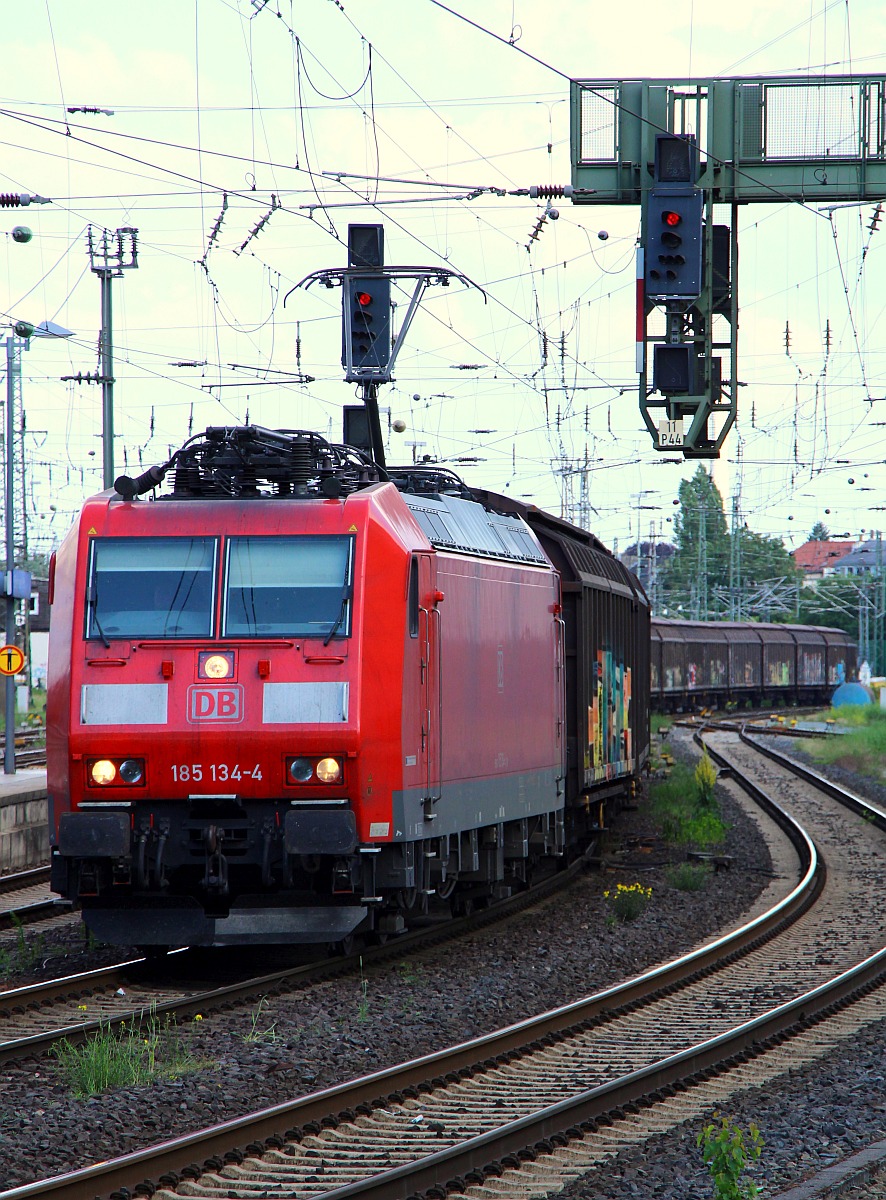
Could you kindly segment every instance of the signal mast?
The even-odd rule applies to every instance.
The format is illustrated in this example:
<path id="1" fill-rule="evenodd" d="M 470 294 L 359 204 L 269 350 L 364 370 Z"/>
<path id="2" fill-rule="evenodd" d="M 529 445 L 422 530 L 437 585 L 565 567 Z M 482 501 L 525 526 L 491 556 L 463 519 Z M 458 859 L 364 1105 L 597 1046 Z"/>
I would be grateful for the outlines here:
<path id="1" fill-rule="evenodd" d="M 448 286 L 453 277 L 468 286 L 480 288 L 465 276 L 450 269 L 407 266 L 384 266 L 384 227 L 380 224 L 349 224 L 348 229 L 348 264 L 346 268 L 327 268 L 312 273 L 300 281 L 284 298 L 284 304 L 293 290 L 320 282 L 328 288 L 339 285 L 342 289 L 342 365 L 345 369 L 345 381 L 360 384 L 366 415 L 366 430 L 363 438 L 352 423 L 353 436 L 344 439 L 368 451 L 378 466 L 384 469 L 386 465 L 379 413 L 378 392 L 380 385 L 391 382 L 395 362 L 426 288 L 433 284 Z M 392 328 L 391 291 L 392 281 L 414 279 L 415 285 L 401 328 L 394 336 Z"/>

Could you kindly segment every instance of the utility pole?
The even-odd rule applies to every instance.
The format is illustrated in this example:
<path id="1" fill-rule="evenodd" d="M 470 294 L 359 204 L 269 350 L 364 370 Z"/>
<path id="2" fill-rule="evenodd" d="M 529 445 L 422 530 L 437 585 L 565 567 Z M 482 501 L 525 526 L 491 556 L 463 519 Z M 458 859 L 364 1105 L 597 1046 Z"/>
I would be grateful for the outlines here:
<path id="1" fill-rule="evenodd" d="M 729 612 L 731 621 L 742 621 L 741 564 L 741 517 L 739 505 L 739 496 L 737 492 L 732 496 L 732 514 L 730 547 Z"/>
<path id="2" fill-rule="evenodd" d="M 641 502 L 647 496 L 653 494 L 653 489 L 646 489 L 637 493 L 635 497 L 636 501 L 636 539 L 634 563 L 634 572 L 640 579 L 642 571 L 641 512 L 646 511 L 653 511 L 659 506 L 645 505 Z"/>
<path id="3" fill-rule="evenodd" d="M 858 626 L 859 658 L 863 661 L 867 661 L 870 665 L 870 637 L 869 604 L 866 582 L 862 581 L 858 591 Z"/>
<path id="4" fill-rule="evenodd" d="M 14 453 L 16 399 L 21 400 L 21 354 L 28 349 L 28 340 L 9 335 L 6 339 L 6 361 L 5 464 L 5 548 L 6 556 L 5 603 L 5 645 L 14 645 L 16 632 L 15 616 L 16 600 L 13 578 L 16 551 L 15 540 L 15 478 Z M 5 680 L 5 718 L 4 773 L 15 774 L 15 681 L 12 674 L 7 672 Z"/>
<path id="5" fill-rule="evenodd" d="M 873 658 L 870 668 L 874 674 L 881 674 L 884 669 L 884 656 L 882 652 L 884 648 L 884 637 L 882 637 L 882 589 L 882 534 L 880 528 L 876 532 L 876 578 L 873 589 L 874 631 Z"/>
<path id="6" fill-rule="evenodd" d="M 114 456 L 113 386 L 112 279 L 121 277 L 124 270 L 137 268 L 137 229 L 126 227 L 118 228 L 112 236 L 106 229 L 95 235 L 91 225 L 86 236 L 91 269 L 99 277 L 101 288 L 101 323 L 99 372 L 93 379 L 86 377 L 85 382 L 101 382 L 102 390 L 103 485 L 106 489 L 113 486 L 115 475 Z"/>
<path id="7" fill-rule="evenodd" d="M 707 541 L 707 496 L 698 498 L 701 502 L 697 509 L 698 527 L 697 580 L 695 587 L 695 599 L 692 609 L 693 619 L 705 621 L 708 619 L 709 600 L 708 595 L 708 564 Z"/>
<path id="8" fill-rule="evenodd" d="M 658 542 L 660 535 L 660 523 L 657 529 L 655 522 L 650 521 L 650 560 L 649 571 L 650 591 L 653 615 L 658 615 L 660 608 L 658 559 Z"/>

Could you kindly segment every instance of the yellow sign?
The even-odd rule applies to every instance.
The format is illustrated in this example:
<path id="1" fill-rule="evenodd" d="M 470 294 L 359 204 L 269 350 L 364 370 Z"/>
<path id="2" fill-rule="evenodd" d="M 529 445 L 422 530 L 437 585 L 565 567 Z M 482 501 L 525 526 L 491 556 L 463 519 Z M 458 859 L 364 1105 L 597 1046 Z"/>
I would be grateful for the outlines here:
<path id="1" fill-rule="evenodd" d="M 22 669 L 24 665 L 25 659 L 23 652 L 18 646 L 10 644 L 0 647 L 0 674 L 8 676 L 18 674 Z"/>

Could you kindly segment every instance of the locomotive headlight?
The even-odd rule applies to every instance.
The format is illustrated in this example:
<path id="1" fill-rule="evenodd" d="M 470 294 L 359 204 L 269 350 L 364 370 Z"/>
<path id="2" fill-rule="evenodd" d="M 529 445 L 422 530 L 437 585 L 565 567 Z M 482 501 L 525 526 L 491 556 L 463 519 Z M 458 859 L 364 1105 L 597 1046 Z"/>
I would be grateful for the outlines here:
<path id="1" fill-rule="evenodd" d="M 289 765 L 289 773 L 291 778 L 294 782 L 305 783 L 311 779 L 313 772 L 313 764 L 309 759 L 303 758 L 296 758 L 291 761 Z"/>
<path id="2" fill-rule="evenodd" d="M 136 759 L 126 759 L 120 764 L 119 769 L 120 778 L 124 783 L 132 785 L 140 783 L 144 777 L 144 761 Z"/>
<path id="3" fill-rule="evenodd" d="M 117 773 L 117 769 L 114 763 L 109 760 L 98 760 L 92 764 L 90 771 L 91 781 L 98 786 L 106 785 L 113 782 Z"/>
<path id="4" fill-rule="evenodd" d="M 223 679 L 231 677 L 234 671 L 234 657 L 232 652 L 226 653 L 200 653 L 198 660 L 198 676 L 203 678 L 216 679 Z"/>
<path id="5" fill-rule="evenodd" d="M 107 759 L 87 760 L 87 781 L 90 786 L 119 788 L 145 785 L 145 760 L 141 758 L 119 758 L 113 760 Z"/>
<path id="6" fill-rule="evenodd" d="M 342 772 L 340 763 L 336 759 L 327 757 L 319 761 L 316 767 L 316 773 L 319 780 L 324 783 L 334 783 L 340 781 Z"/>

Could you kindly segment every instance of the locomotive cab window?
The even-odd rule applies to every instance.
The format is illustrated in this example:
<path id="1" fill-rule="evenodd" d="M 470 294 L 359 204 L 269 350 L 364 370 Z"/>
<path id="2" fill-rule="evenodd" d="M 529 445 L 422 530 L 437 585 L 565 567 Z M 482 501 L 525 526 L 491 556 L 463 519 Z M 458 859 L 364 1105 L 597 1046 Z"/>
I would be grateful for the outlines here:
<path id="1" fill-rule="evenodd" d="M 417 558 L 413 557 L 410 561 L 407 602 L 408 612 L 409 634 L 410 638 L 417 638 L 419 633 L 419 563 Z"/>
<path id="2" fill-rule="evenodd" d="M 176 638 L 210 636 L 212 631 L 216 540 L 211 538 L 150 538 L 138 539 L 96 538 L 92 540 L 86 610 L 86 637 L 91 640 L 138 637 Z"/>
<path id="3" fill-rule="evenodd" d="M 294 537 L 240 537 L 229 540 L 223 631 L 225 637 L 301 636 L 327 639 L 350 636 L 352 583 L 353 538 L 345 536 L 298 536 Z"/>

